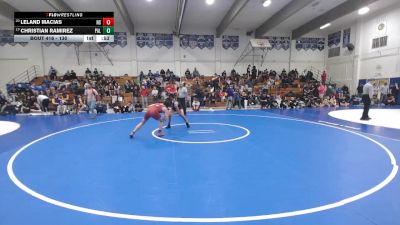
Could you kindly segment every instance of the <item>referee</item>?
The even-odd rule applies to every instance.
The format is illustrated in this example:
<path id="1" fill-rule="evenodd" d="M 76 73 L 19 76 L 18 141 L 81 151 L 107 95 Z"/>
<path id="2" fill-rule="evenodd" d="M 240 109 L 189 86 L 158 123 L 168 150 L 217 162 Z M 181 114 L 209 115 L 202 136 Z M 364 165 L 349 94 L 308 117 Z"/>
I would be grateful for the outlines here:
<path id="1" fill-rule="evenodd" d="M 373 96 L 374 91 L 372 90 L 374 89 L 372 83 L 373 80 L 368 80 L 368 82 L 364 85 L 363 90 L 362 101 L 364 105 L 363 112 L 361 119 L 362 120 L 369 120 L 371 119 L 368 115 L 369 110 L 371 102 L 371 99 Z"/>
<path id="2" fill-rule="evenodd" d="M 180 84 L 178 90 L 178 99 L 177 99 L 179 103 L 183 110 L 185 116 L 186 114 L 186 99 L 188 95 L 188 91 L 186 87 L 186 84 L 184 83 L 182 84 Z"/>

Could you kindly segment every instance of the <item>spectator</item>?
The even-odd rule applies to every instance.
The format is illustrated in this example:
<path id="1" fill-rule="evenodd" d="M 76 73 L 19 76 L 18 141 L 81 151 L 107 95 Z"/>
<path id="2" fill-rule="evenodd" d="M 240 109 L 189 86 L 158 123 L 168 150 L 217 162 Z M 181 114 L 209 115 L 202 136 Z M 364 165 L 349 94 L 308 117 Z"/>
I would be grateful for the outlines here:
<path id="1" fill-rule="evenodd" d="M 153 86 L 153 89 L 151 93 L 152 98 L 152 102 L 153 104 L 158 102 L 159 98 L 158 100 L 159 92 L 156 86 Z"/>
<path id="2" fill-rule="evenodd" d="M 143 107 L 141 103 L 138 101 L 137 101 L 134 107 L 136 113 L 137 112 L 142 112 L 143 111 Z"/>
<path id="3" fill-rule="evenodd" d="M 387 97 L 386 102 L 383 103 L 386 105 L 390 105 L 388 106 L 394 105 L 396 104 L 394 96 L 390 94 L 388 94 Z"/>
<path id="4" fill-rule="evenodd" d="M 200 74 L 196 67 L 195 66 L 193 73 L 193 77 L 196 78 L 194 77 L 199 77 L 200 75 Z"/>
<path id="5" fill-rule="evenodd" d="M 133 102 L 137 102 L 137 100 L 140 95 L 140 88 L 138 84 L 135 83 L 137 82 L 133 82 L 132 89 Z"/>
<path id="6" fill-rule="evenodd" d="M 360 82 L 357 88 L 357 92 L 359 97 L 361 97 L 363 93 L 363 86 Z"/>
<path id="7" fill-rule="evenodd" d="M 385 82 L 383 86 L 380 87 L 380 103 L 385 104 L 383 103 L 387 102 L 387 96 L 389 93 L 389 88 L 387 83 Z"/>
<path id="8" fill-rule="evenodd" d="M 192 79 L 192 76 L 190 71 L 188 67 L 185 73 L 185 77 L 188 79 Z"/>
<path id="9" fill-rule="evenodd" d="M 257 71 L 256 66 L 253 66 L 252 70 L 251 71 L 251 78 L 252 80 L 256 80 L 257 76 Z"/>
<path id="10" fill-rule="evenodd" d="M 71 79 L 73 80 L 78 79 L 76 74 L 74 70 L 71 70 L 70 76 L 70 80 Z"/>
<path id="11" fill-rule="evenodd" d="M 88 67 L 85 72 L 85 76 L 88 80 L 91 76 L 91 74 L 92 74 L 90 69 Z"/>
<path id="12" fill-rule="evenodd" d="M 327 89 L 325 85 L 321 83 L 319 83 L 318 90 L 319 98 L 322 99 L 324 98 L 326 92 L 326 88 Z"/>
<path id="13" fill-rule="evenodd" d="M 192 106 L 193 111 L 199 111 L 200 109 L 200 103 L 197 97 L 195 97 L 193 101 Z"/>
<path id="14" fill-rule="evenodd" d="M 143 84 L 140 90 L 140 94 L 143 106 L 146 108 L 148 105 L 148 94 L 149 96 L 148 90 Z"/>
<path id="15" fill-rule="evenodd" d="M 321 81 L 324 85 L 326 83 L 327 75 L 325 70 L 324 70 L 321 76 Z"/>
<path id="16" fill-rule="evenodd" d="M 229 86 L 226 91 L 227 95 L 227 99 L 226 108 L 228 110 L 232 109 L 233 105 L 233 101 L 234 91 L 232 87 L 230 86 Z"/>
<path id="17" fill-rule="evenodd" d="M 36 99 L 37 99 L 37 103 L 39 104 L 40 108 L 41 111 L 43 112 L 47 112 L 49 111 L 48 108 L 50 102 L 48 97 L 46 95 L 40 94 L 39 94 Z"/>
<path id="18" fill-rule="evenodd" d="M 97 113 L 96 108 L 96 104 L 98 93 L 90 84 L 86 84 L 86 89 L 84 94 L 86 97 L 86 103 L 88 107 L 89 111 L 89 113 L 93 114 L 93 117 L 95 117 Z"/>
<path id="19" fill-rule="evenodd" d="M 57 76 L 57 72 L 56 69 L 51 66 L 50 65 L 50 69 L 48 75 L 50 79 L 51 80 L 55 80 Z"/>

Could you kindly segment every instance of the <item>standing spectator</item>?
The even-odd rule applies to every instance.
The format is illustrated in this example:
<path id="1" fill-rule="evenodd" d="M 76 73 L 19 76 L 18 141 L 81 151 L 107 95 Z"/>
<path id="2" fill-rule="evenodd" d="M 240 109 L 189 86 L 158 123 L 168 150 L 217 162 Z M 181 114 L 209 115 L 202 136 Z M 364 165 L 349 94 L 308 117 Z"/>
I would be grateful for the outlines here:
<path id="1" fill-rule="evenodd" d="M 178 90 L 178 101 L 182 108 L 183 108 L 184 114 L 185 116 L 186 114 L 186 100 L 188 96 L 188 91 L 186 87 L 186 84 L 184 83 L 182 84 L 180 84 Z"/>
<path id="2" fill-rule="evenodd" d="M 50 65 L 50 69 L 48 75 L 50 78 L 50 80 L 55 80 L 57 76 L 57 72 L 56 69 L 51 66 Z"/>
<path id="3" fill-rule="evenodd" d="M 185 73 L 185 77 L 188 79 L 191 79 L 192 77 L 191 73 L 188 67 Z"/>
<path id="4" fill-rule="evenodd" d="M 235 105 L 238 105 L 238 107 L 240 110 L 242 106 L 241 101 L 241 97 L 239 89 L 236 88 L 234 91 L 233 100 L 234 100 L 233 103 L 233 107 L 234 109 Z"/>
<path id="5" fill-rule="evenodd" d="M 385 82 L 383 86 L 380 87 L 380 103 L 383 104 L 387 101 L 387 96 L 389 92 L 389 88 L 387 83 Z"/>
<path id="6" fill-rule="evenodd" d="M 321 80 L 324 85 L 326 82 L 327 76 L 326 71 L 323 71 L 323 72 L 321 76 Z"/>
<path id="7" fill-rule="evenodd" d="M 200 75 L 200 74 L 196 67 L 195 66 L 193 73 L 193 77 L 196 78 L 194 77 L 199 77 Z"/>
<path id="8" fill-rule="evenodd" d="M 257 71 L 256 66 L 253 66 L 251 73 L 251 78 L 252 80 L 256 80 L 257 76 Z"/>
<path id="9" fill-rule="evenodd" d="M 251 65 L 249 64 L 247 68 L 246 73 L 248 76 L 251 74 Z"/>
<path id="10" fill-rule="evenodd" d="M 48 110 L 49 102 L 50 102 L 48 97 L 46 95 L 40 94 L 37 97 L 37 103 L 39 104 L 40 108 L 41 111 L 44 112 L 48 112 Z"/>
<path id="11" fill-rule="evenodd" d="M 138 84 L 137 85 L 135 81 L 132 86 L 132 92 L 133 98 L 133 102 L 137 102 L 137 100 L 140 95 L 140 88 Z"/>
<path id="12" fill-rule="evenodd" d="M 143 106 L 146 108 L 148 105 L 148 96 L 149 94 L 147 89 L 143 84 L 140 91 L 140 93 L 141 97 Z"/>
<path id="13" fill-rule="evenodd" d="M 86 84 L 86 89 L 84 94 L 86 97 L 86 103 L 89 109 L 89 113 L 93 114 L 94 118 L 95 117 L 97 113 L 96 108 L 96 104 L 98 93 L 90 84 Z"/>
<path id="14" fill-rule="evenodd" d="M 226 109 L 228 110 L 232 109 L 233 103 L 234 90 L 233 89 L 231 86 L 229 86 L 226 91 L 227 93 L 227 100 Z"/>
<path id="15" fill-rule="evenodd" d="M 153 86 L 153 90 L 151 91 L 152 101 L 153 104 L 158 102 L 158 96 L 159 92 L 156 86 Z"/>
<path id="16" fill-rule="evenodd" d="M 357 88 L 357 92 L 359 97 L 361 97 L 363 93 L 363 86 L 360 82 Z"/>

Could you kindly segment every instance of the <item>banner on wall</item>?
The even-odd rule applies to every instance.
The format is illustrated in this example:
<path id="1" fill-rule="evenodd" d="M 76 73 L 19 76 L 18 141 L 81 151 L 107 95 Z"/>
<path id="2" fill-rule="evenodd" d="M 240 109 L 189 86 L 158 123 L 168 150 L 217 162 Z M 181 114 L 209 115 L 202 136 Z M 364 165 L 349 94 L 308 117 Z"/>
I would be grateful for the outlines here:
<path id="1" fill-rule="evenodd" d="M 236 50 L 239 46 L 239 36 L 233 36 L 223 35 L 222 38 L 222 45 L 224 49 L 226 49 L 233 48 L 231 49 Z"/>
<path id="2" fill-rule="evenodd" d="M 281 37 L 271 36 L 267 36 L 263 38 L 269 39 L 268 40 L 271 45 L 271 49 L 272 49 L 281 50 L 279 49 L 288 50 L 290 47 L 290 42 L 291 44 L 290 37 Z"/>
<path id="3" fill-rule="evenodd" d="M 337 31 L 339 32 L 332 33 L 328 35 L 328 46 L 330 47 L 334 45 L 336 46 L 339 45 L 339 44 L 341 40 L 341 31 Z"/>
<path id="4" fill-rule="evenodd" d="M 29 43 L 27 42 L 14 42 L 14 39 L 13 30 L 0 30 L 0 46 L 5 46 L 7 44 L 14 46 L 18 44 L 22 46 L 25 46 Z"/>
<path id="5" fill-rule="evenodd" d="M 343 34 L 342 47 L 346 47 L 350 42 L 350 37 L 351 29 L 349 28 L 344 30 L 343 29 Z"/>
<path id="6" fill-rule="evenodd" d="M 206 48 L 211 49 L 214 47 L 214 35 L 193 35 L 183 34 L 185 35 L 180 35 L 180 47 L 184 48 L 185 49 L 188 47 L 192 48 L 190 49 L 198 48 L 202 49 L 206 47 Z"/>
<path id="7" fill-rule="evenodd" d="M 173 47 L 173 35 L 171 34 L 157 33 L 136 33 L 136 43 L 138 47 L 142 48 L 146 46 L 150 48 L 154 47 L 155 46 L 159 48 L 165 47 L 169 49 Z"/>
<path id="8" fill-rule="evenodd" d="M 296 40 L 296 44 L 295 46 L 297 50 L 306 50 L 306 51 L 310 49 L 313 51 L 317 50 L 318 49 L 320 51 L 324 50 L 325 46 L 325 38 L 312 38 L 304 37 L 306 38 L 301 38 Z"/>

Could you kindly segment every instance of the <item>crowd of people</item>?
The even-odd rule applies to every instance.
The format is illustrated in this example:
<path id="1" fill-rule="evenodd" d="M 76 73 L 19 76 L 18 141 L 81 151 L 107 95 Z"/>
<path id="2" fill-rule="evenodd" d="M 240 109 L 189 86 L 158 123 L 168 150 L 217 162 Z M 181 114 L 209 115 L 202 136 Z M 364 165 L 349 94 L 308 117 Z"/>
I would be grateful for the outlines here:
<path id="1" fill-rule="evenodd" d="M 225 70 L 219 75 L 208 77 L 202 76 L 195 67 L 192 73 L 188 68 L 182 77 L 175 75 L 173 71 L 163 69 L 154 73 L 150 70 L 145 74 L 142 70 L 136 80 L 124 75 L 123 83 L 116 77 L 110 75 L 106 76 L 102 71 L 86 69 L 83 76 L 78 76 L 74 70 L 67 71 L 64 75 L 59 74 L 53 66 L 40 84 L 22 83 L 7 85 L 7 94 L 0 92 L 0 109 L 2 114 L 9 114 L 53 111 L 55 115 L 63 115 L 73 113 L 88 112 L 94 115 L 98 112 L 114 112 L 118 113 L 141 112 L 151 103 L 155 103 L 173 97 L 182 105 L 189 107 L 196 111 L 205 106 L 223 106 L 227 109 L 252 107 L 264 109 L 273 108 L 336 107 L 361 104 L 362 85 L 357 88 L 358 94 L 351 95 L 349 89 L 346 85 L 339 87 L 326 81 L 326 73 L 324 72 L 319 80 L 315 79 L 312 71 L 304 71 L 300 73 L 295 69 L 288 72 L 284 69 L 279 73 L 273 70 L 259 70 L 254 66 L 248 65 L 246 73 L 240 74 L 233 69 L 229 74 Z M 381 104 L 390 105 L 399 104 L 399 86 L 385 84 L 377 88 L 371 104 Z M 291 91 L 283 95 L 280 91 L 288 88 L 296 89 L 301 91 Z"/>

